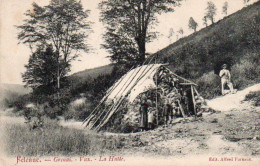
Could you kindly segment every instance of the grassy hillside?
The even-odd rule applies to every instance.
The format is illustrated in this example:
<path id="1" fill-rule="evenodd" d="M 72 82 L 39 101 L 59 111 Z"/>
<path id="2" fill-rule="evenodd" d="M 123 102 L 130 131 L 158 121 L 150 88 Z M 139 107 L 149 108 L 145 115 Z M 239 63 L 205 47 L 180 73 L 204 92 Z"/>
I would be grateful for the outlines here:
<path id="1" fill-rule="evenodd" d="M 204 97 L 214 97 L 210 94 L 216 94 L 220 89 L 218 76 L 214 74 L 213 69 L 220 62 L 225 61 L 231 65 L 231 70 L 233 77 L 233 81 L 236 88 L 243 88 L 249 85 L 260 81 L 259 75 L 260 69 L 259 65 L 260 35 L 260 2 L 258 2 L 241 10 L 199 31 L 179 40 L 154 54 L 154 56 L 158 57 L 157 61 L 170 64 L 169 68 L 176 73 L 187 78 L 191 79 L 200 85 L 200 90 L 204 92 Z M 207 93 L 210 89 L 211 93 L 207 95 Z"/>
<path id="2" fill-rule="evenodd" d="M 218 59 L 224 59 L 230 57 L 234 62 L 238 62 L 238 59 L 244 56 L 248 51 L 252 52 L 256 52 L 259 47 L 260 35 L 259 37 L 260 27 L 260 2 L 258 2 L 233 14 L 199 31 L 179 40 L 154 54 L 154 56 L 158 55 L 158 59 L 164 62 L 168 62 L 173 66 L 173 70 L 183 73 L 183 70 L 187 70 L 190 68 L 196 67 L 196 68 L 200 67 L 208 71 L 213 69 L 211 68 Z M 199 75 L 193 74 L 188 74 L 188 72 L 185 74 L 195 77 Z M 183 69 L 184 64 L 189 68 Z M 190 63 L 184 63 L 186 62 L 191 62 L 191 60 L 195 60 Z M 174 69 L 175 68 L 179 68 L 179 70 Z"/>
<path id="3" fill-rule="evenodd" d="M 31 90 L 30 88 L 26 88 L 22 85 L 16 84 L 0 84 L 0 106 L 1 108 L 4 104 L 4 100 L 6 99 L 10 101 L 16 100 L 17 98 L 17 97 L 28 94 L 32 91 Z"/>
<path id="4" fill-rule="evenodd" d="M 31 89 L 30 88 L 26 88 L 22 85 L 18 84 L 0 84 L 0 100 L 4 99 L 5 98 L 9 98 L 15 95 L 16 96 L 21 96 L 27 94 L 31 92 Z"/>
<path id="5" fill-rule="evenodd" d="M 85 83 L 87 81 L 92 80 L 96 78 L 101 75 L 106 75 L 111 73 L 113 68 L 113 65 L 112 64 L 104 66 L 91 69 L 87 69 L 83 71 L 75 73 L 68 77 L 69 81 L 74 85 L 80 84 L 81 83 Z"/>
<path id="6" fill-rule="evenodd" d="M 18 84 L 0 84 L 0 89 L 1 95 L 2 95 L 9 92 L 12 93 L 16 93 L 20 95 L 28 94 L 31 90 L 30 88 L 26 88 L 22 85 Z"/>

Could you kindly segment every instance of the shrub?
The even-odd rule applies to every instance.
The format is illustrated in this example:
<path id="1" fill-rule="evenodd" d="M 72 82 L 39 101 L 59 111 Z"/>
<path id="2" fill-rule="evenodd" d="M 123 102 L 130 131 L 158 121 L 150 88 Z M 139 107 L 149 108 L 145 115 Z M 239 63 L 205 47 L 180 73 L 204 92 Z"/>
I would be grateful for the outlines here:
<path id="1" fill-rule="evenodd" d="M 221 84 L 220 79 L 218 75 L 214 74 L 213 70 L 212 72 L 206 73 L 196 81 L 198 83 L 199 89 L 198 89 L 201 94 L 204 98 L 212 98 L 221 94 Z"/>
<path id="2" fill-rule="evenodd" d="M 43 110 L 38 107 L 39 108 L 25 108 L 22 113 L 22 114 L 24 117 L 26 121 L 24 122 L 27 123 L 29 125 L 29 129 L 34 129 L 43 127 L 43 120 L 42 118 L 44 114 Z"/>
<path id="3" fill-rule="evenodd" d="M 93 109 L 93 106 L 91 102 L 90 101 L 86 101 L 88 102 L 85 102 L 79 105 L 69 105 L 67 110 L 64 112 L 64 116 L 65 120 L 71 119 L 80 120 L 84 120 L 90 113 Z"/>
<path id="4" fill-rule="evenodd" d="M 14 108 L 14 112 L 18 112 L 24 109 L 27 103 L 28 104 L 30 101 L 30 95 L 25 95 L 21 96 L 17 96 L 12 98 L 6 99 L 4 100 L 5 104 L 6 107 L 9 108 Z"/>
<path id="5" fill-rule="evenodd" d="M 247 95 L 246 96 L 244 100 L 245 101 L 252 101 L 253 105 L 256 106 L 260 106 L 260 91 L 255 91 L 257 92 L 251 92 Z"/>
<path id="6" fill-rule="evenodd" d="M 247 58 L 243 58 L 240 62 L 231 67 L 232 82 L 234 83 L 234 87 L 241 89 L 247 87 L 252 84 L 256 83 L 260 81 L 260 79 L 258 75 L 260 72 L 260 67 L 258 61 L 255 61 L 253 57 L 254 56 Z"/>

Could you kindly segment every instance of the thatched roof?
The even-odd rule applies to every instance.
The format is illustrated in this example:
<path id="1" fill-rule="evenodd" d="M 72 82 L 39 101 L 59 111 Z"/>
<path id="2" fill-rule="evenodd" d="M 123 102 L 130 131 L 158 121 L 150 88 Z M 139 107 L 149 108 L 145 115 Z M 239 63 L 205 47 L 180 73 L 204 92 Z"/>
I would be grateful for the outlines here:
<path id="1" fill-rule="evenodd" d="M 152 64 L 148 65 L 144 65 L 131 70 L 115 83 L 112 87 L 116 87 L 109 90 L 112 90 L 107 98 L 107 100 L 111 101 L 112 99 L 113 103 L 114 103 L 118 102 L 120 98 L 126 96 L 129 102 L 133 102 L 133 101 L 139 94 L 144 92 L 148 90 L 156 88 L 155 81 L 154 83 L 153 78 L 155 74 L 158 69 L 163 64 Z"/>

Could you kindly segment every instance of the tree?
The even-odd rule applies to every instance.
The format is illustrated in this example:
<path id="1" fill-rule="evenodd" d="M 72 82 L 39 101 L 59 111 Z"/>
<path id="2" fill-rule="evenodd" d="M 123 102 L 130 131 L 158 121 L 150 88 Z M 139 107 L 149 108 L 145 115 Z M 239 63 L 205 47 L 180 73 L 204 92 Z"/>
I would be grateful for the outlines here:
<path id="1" fill-rule="evenodd" d="M 23 25 L 16 27 L 21 31 L 18 35 L 18 39 L 23 43 L 29 45 L 33 53 L 36 48 L 37 50 L 37 45 L 41 44 L 48 45 L 50 44 L 54 46 L 54 51 L 56 55 L 56 60 L 57 66 L 56 71 L 57 89 L 60 89 L 60 81 L 70 70 L 71 62 L 75 60 L 79 56 L 78 51 L 81 50 L 88 51 L 88 47 L 86 44 L 86 38 L 88 37 L 88 33 L 90 29 L 90 24 L 87 20 L 89 12 L 88 10 L 84 11 L 81 2 L 77 2 L 76 0 L 51 0 L 49 5 L 42 7 L 33 2 L 33 8 L 24 14 L 28 17 L 24 21 Z"/>
<path id="2" fill-rule="evenodd" d="M 217 9 L 215 5 L 212 1 L 208 1 L 207 4 L 206 13 L 206 17 L 210 19 L 212 24 L 214 23 L 214 18 L 216 14 Z"/>
<path id="3" fill-rule="evenodd" d="M 156 37 L 156 33 L 152 31 L 152 26 L 156 24 L 156 14 L 159 14 L 168 12 L 172 12 L 175 6 L 178 5 L 180 0 L 104 0 L 98 5 L 101 10 L 101 21 L 106 23 L 107 33 L 111 32 L 111 28 L 114 34 L 124 34 L 124 36 L 132 42 L 134 41 L 137 46 L 138 51 L 138 55 L 137 60 L 140 63 L 144 62 L 146 53 L 146 43 L 149 42 Z M 107 48 L 113 46 L 109 44 L 109 38 L 105 38 L 105 45 L 107 45 Z"/>
<path id="4" fill-rule="evenodd" d="M 207 28 L 208 25 L 207 20 L 208 22 L 207 16 L 204 16 L 202 20 L 203 22 L 203 26 L 204 24 Z"/>
<path id="5" fill-rule="evenodd" d="M 246 4 L 251 0 L 243 0 L 244 4 Z"/>
<path id="6" fill-rule="evenodd" d="M 53 86 L 56 81 L 57 73 L 55 72 L 57 69 L 57 54 L 54 53 L 53 48 L 51 45 L 47 46 L 43 45 L 38 45 L 36 50 L 30 57 L 27 65 L 25 65 L 26 71 L 22 74 L 23 82 L 25 82 L 27 87 L 31 87 L 35 93 L 35 91 L 40 88 L 43 90 L 42 93 L 46 93 L 45 92 L 49 93 L 53 90 Z"/>
<path id="7" fill-rule="evenodd" d="M 190 17 L 188 26 L 189 26 L 190 29 L 194 30 L 195 33 L 198 25 L 196 21 L 195 23 L 195 20 L 191 17 Z"/>
<path id="8" fill-rule="evenodd" d="M 171 44 L 172 42 L 172 38 L 175 32 L 174 32 L 173 28 L 170 28 L 168 38 L 170 41 Z"/>
<path id="9" fill-rule="evenodd" d="M 182 38 L 184 33 L 182 26 L 178 31 L 178 32 L 181 36 Z"/>
<path id="10" fill-rule="evenodd" d="M 227 17 L 228 9 L 228 3 L 229 2 L 225 1 L 223 6 L 222 9 L 222 13 L 226 15 Z"/>
<path id="11" fill-rule="evenodd" d="M 107 49 L 110 54 L 110 60 L 116 64 L 122 65 L 122 64 L 127 66 L 127 68 L 133 65 L 134 65 L 138 58 L 138 52 L 137 45 L 133 39 L 129 38 L 128 38 L 126 34 L 116 30 L 117 29 L 110 28 L 112 29 L 107 29 L 107 33 L 103 36 L 104 40 L 105 38 L 106 44 L 101 45 L 106 49 Z"/>

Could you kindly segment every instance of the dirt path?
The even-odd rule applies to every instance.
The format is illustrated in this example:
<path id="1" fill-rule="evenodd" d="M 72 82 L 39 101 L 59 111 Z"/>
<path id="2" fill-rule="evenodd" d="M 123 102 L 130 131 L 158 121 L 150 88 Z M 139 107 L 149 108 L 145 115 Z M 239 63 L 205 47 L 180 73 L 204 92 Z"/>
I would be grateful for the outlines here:
<path id="1" fill-rule="evenodd" d="M 210 100 L 207 101 L 208 106 L 214 110 L 223 111 L 229 111 L 234 109 L 238 109 L 242 107 L 244 108 L 247 106 L 243 104 L 241 104 L 241 102 L 245 97 L 245 96 L 251 92 L 258 91 L 260 90 L 260 84 L 254 84 L 256 85 L 247 88 L 234 94 L 230 94 L 223 96 L 218 97 L 214 99 Z"/>
<path id="2" fill-rule="evenodd" d="M 232 156 L 232 155 L 239 156 L 260 156 L 259 126 L 260 114 L 255 110 L 249 110 L 241 112 L 240 110 L 228 111 L 224 113 L 219 112 L 215 113 L 208 113 L 198 120 L 190 121 L 183 121 L 173 126 L 170 126 L 166 128 L 159 127 L 153 131 L 123 135 L 120 134 L 120 139 L 124 147 L 123 153 L 127 155 L 152 155 L 184 157 L 195 155 Z"/>
<path id="3" fill-rule="evenodd" d="M 260 84 L 255 85 L 233 94 L 223 96 L 207 101 L 209 107 L 218 111 L 205 112 L 202 117 L 196 120 L 186 121 L 182 120 L 178 123 L 172 126 L 165 128 L 160 127 L 152 131 L 130 134 L 122 134 L 116 135 L 121 137 L 126 148 L 124 152 L 126 154 L 152 155 L 177 156 L 183 157 L 193 155 L 210 155 L 221 156 L 226 155 L 233 156 L 231 155 L 242 156 L 260 156 L 260 116 L 259 107 L 254 107 L 248 102 L 240 103 L 250 91 L 258 91 L 260 88 Z M 106 133 L 112 136 L 116 134 Z"/>

